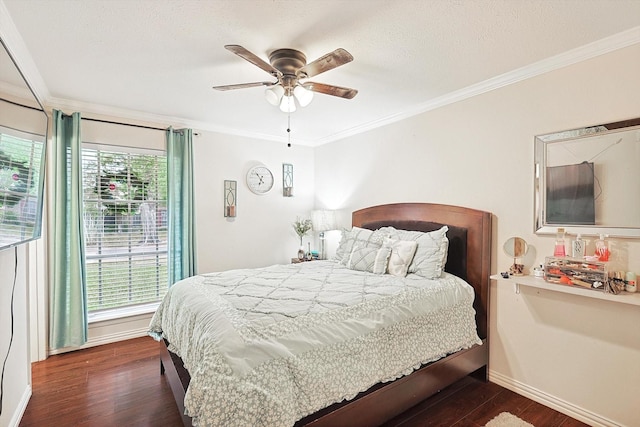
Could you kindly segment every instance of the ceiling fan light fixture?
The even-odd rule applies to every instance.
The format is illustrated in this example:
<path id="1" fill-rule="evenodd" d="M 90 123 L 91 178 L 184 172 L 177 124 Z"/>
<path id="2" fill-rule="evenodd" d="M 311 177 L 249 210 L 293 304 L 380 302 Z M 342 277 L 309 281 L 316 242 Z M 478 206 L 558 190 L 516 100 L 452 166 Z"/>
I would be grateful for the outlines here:
<path id="1" fill-rule="evenodd" d="M 296 107 L 294 97 L 292 96 L 285 95 L 284 97 L 283 95 L 280 105 L 280 110 L 286 113 L 291 113 L 296 111 Z"/>
<path id="2" fill-rule="evenodd" d="M 298 85 L 294 88 L 293 93 L 301 107 L 305 107 L 310 104 L 313 98 L 313 92 L 305 88 L 301 85 Z"/>
<path id="3" fill-rule="evenodd" d="M 265 97 L 270 104 L 274 106 L 278 106 L 281 102 L 282 97 L 285 91 L 281 85 L 277 84 L 270 87 L 265 90 Z"/>

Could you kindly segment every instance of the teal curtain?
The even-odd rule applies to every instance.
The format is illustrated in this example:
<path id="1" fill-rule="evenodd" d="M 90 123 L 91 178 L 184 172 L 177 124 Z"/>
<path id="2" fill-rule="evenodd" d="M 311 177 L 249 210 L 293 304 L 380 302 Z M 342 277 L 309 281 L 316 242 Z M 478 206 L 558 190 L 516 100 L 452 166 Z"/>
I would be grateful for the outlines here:
<path id="1" fill-rule="evenodd" d="M 193 168 L 193 133 L 191 129 L 174 130 L 171 126 L 166 132 L 167 142 L 168 192 L 167 196 L 168 226 L 168 248 L 169 286 L 180 280 L 196 274 L 196 255 Z"/>
<path id="2" fill-rule="evenodd" d="M 50 332 L 49 341 L 51 350 L 72 346 L 79 346 L 86 343 L 88 334 L 85 260 L 84 253 L 82 191 L 80 113 L 66 115 L 57 110 L 53 110 L 53 198 L 52 202 L 53 212 L 53 225 L 51 237 L 52 260 L 51 269 L 52 282 L 50 300 Z"/>

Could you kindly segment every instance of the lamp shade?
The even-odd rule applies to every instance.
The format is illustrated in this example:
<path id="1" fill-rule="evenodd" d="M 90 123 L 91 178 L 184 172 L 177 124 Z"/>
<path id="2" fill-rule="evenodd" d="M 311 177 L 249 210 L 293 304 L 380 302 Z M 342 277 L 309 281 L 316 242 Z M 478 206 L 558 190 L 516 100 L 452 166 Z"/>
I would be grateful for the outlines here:
<path id="1" fill-rule="evenodd" d="M 280 104 L 280 110 L 284 112 L 290 113 L 296 111 L 295 101 L 293 96 L 290 96 L 286 95 L 282 97 L 282 100 Z"/>
<path id="2" fill-rule="evenodd" d="M 318 232 L 322 232 L 337 229 L 337 225 L 336 220 L 335 211 L 329 210 L 314 210 L 311 215 L 312 225 L 314 230 Z"/>
<path id="3" fill-rule="evenodd" d="M 301 107 L 305 107 L 310 104 L 313 98 L 313 92 L 307 89 L 300 85 L 298 85 L 294 88 L 293 93 Z"/>
<path id="4" fill-rule="evenodd" d="M 281 85 L 277 84 L 270 87 L 265 90 L 265 97 L 269 103 L 275 106 L 278 106 L 284 93 L 284 89 Z"/>

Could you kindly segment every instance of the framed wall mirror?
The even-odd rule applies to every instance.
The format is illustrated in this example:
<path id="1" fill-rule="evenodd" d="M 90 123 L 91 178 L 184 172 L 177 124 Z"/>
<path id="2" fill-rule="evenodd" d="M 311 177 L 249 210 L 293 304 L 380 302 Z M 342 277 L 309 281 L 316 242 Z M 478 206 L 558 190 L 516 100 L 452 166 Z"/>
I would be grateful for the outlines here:
<path id="1" fill-rule="evenodd" d="M 39 238 L 42 230 L 42 212 L 44 196 L 44 179 L 48 118 L 40 102 L 25 79 L 4 41 L 0 37 L 0 250 L 5 249 Z"/>
<path id="2" fill-rule="evenodd" d="M 571 234 L 593 235 L 604 234 L 619 237 L 640 237 L 640 118 L 536 136 L 534 162 L 534 204 L 535 232 L 539 234 L 555 234 L 560 226 Z"/>

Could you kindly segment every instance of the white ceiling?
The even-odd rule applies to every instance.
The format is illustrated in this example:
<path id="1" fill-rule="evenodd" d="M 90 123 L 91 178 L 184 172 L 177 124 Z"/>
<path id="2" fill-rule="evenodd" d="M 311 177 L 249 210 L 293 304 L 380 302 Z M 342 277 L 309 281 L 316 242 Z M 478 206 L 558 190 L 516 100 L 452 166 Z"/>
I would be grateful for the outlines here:
<path id="1" fill-rule="evenodd" d="M 640 42 L 640 0 L 198 0 L 1 0 L 24 45 L 22 63 L 32 63 L 38 75 L 30 78 L 46 104 L 84 113 L 109 114 L 125 118 L 188 126 L 197 129 L 286 141 L 287 115 L 266 102 L 261 87 L 224 92 L 211 90 L 211 86 L 270 80 L 270 75 L 223 48 L 224 44 L 239 44 L 267 61 L 270 50 L 287 47 L 304 51 L 309 62 L 341 46 L 355 56 L 353 62 L 314 77 L 313 81 L 354 88 L 360 92 L 352 101 L 317 93 L 311 105 L 291 114 L 292 143 L 317 145 L 359 132 L 623 46 Z"/>

